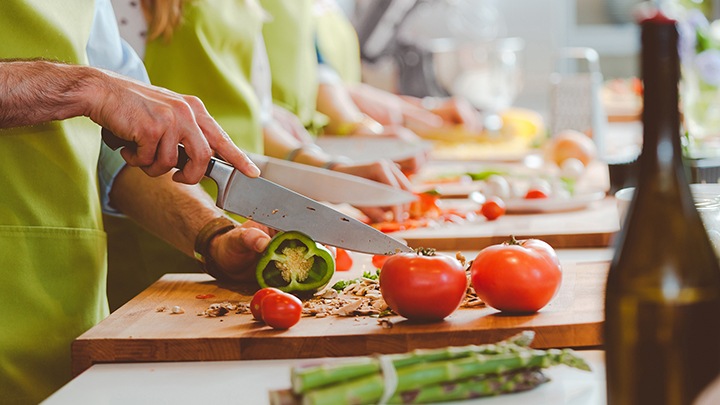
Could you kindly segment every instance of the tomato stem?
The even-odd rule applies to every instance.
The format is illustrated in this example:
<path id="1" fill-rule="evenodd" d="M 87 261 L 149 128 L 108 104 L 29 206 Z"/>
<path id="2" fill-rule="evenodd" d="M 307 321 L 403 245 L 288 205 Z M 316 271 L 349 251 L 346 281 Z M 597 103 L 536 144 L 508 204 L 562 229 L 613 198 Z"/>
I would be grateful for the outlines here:
<path id="1" fill-rule="evenodd" d="M 514 235 L 510 235 L 510 239 L 511 238 L 509 242 L 506 242 L 507 245 L 521 245 L 521 243 L 516 239 Z"/>

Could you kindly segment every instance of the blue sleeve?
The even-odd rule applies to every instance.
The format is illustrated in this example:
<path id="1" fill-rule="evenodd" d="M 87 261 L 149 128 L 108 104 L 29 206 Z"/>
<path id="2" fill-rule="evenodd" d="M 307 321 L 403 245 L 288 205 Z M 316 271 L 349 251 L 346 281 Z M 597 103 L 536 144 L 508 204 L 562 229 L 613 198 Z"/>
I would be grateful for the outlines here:
<path id="1" fill-rule="evenodd" d="M 120 37 L 114 12 L 110 0 L 96 0 L 95 14 L 88 42 L 86 48 L 89 64 L 95 67 L 107 69 L 149 84 L 149 79 L 145 68 L 140 58 L 124 40 Z M 125 162 L 118 151 L 114 151 L 102 143 L 98 166 L 99 185 L 103 211 L 110 214 L 119 214 L 118 211 L 109 206 L 109 194 L 114 180 L 119 172 L 124 167 Z"/>

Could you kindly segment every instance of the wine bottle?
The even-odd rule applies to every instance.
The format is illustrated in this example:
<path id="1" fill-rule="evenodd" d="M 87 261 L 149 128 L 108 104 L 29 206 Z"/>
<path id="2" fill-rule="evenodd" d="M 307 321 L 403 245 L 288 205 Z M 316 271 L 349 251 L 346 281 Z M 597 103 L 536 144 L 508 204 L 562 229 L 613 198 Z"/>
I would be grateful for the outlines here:
<path id="1" fill-rule="evenodd" d="M 623 230 L 619 236 L 607 279 L 605 309 L 605 335 L 607 390 L 608 404 L 654 404 L 690 404 L 697 396 L 720 372 L 720 266 L 694 204 L 681 158 L 678 94 L 679 66 L 677 45 L 678 35 L 675 22 L 655 11 L 641 21 L 641 72 L 644 84 L 643 147 L 639 162 L 636 191 Z"/>

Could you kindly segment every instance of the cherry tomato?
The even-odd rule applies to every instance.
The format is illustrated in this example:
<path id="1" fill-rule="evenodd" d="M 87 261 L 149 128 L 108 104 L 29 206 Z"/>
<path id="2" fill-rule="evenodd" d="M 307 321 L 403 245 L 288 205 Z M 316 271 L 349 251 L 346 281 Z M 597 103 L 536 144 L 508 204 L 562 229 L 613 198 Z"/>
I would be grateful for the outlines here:
<path id="1" fill-rule="evenodd" d="M 373 255 L 371 260 L 373 265 L 374 266 L 379 269 L 380 269 L 384 266 L 383 265 L 391 255 Z"/>
<path id="2" fill-rule="evenodd" d="M 276 288 L 270 287 L 259 289 L 255 294 L 254 294 L 250 304 L 250 309 L 253 316 L 257 321 L 262 321 L 261 307 L 261 303 L 264 298 L 272 294 L 283 293 L 282 291 Z"/>
<path id="3" fill-rule="evenodd" d="M 441 320 L 449 315 L 459 307 L 465 295 L 467 286 L 467 276 L 460 262 L 454 258 L 443 255 L 434 255 L 430 256 L 414 253 L 399 253 L 387 258 L 381 269 L 379 279 L 381 294 L 386 302 L 396 313 L 410 320 L 427 321 L 436 321 Z"/>
<path id="4" fill-rule="evenodd" d="M 492 221 L 505 214 L 506 210 L 505 204 L 503 200 L 497 197 L 489 197 L 486 201 L 481 208 L 481 214 L 488 220 Z"/>
<path id="5" fill-rule="evenodd" d="M 349 253 L 345 249 L 337 248 L 336 258 L 336 271 L 347 271 L 351 269 L 353 265 L 353 260 Z"/>
<path id="6" fill-rule="evenodd" d="M 275 329 L 288 329 L 294 325 L 300 320 L 302 313 L 302 303 L 296 296 L 286 293 L 270 294 L 261 300 L 261 310 L 263 321 L 268 325 Z"/>
<path id="7" fill-rule="evenodd" d="M 543 190 L 539 189 L 529 189 L 526 194 L 524 198 L 527 199 L 537 199 L 548 198 L 548 197 L 547 193 Z"/>
<path id="8" fill-rule="evenodd" d="M 513 238 L 512 242 L 489 246 L 480 251 L 471 266 L 470 271 L 472 284 L 477 294 L 487 305 L 502 311 L 526 313 L 535 312 L 541 309 L 552 299 L 559 289 L 561 283 L 562 275 L 560 264 L 556 254 L 552 247 L 545 242 L 537 239 L 530 239 L 517 241 Z"/>

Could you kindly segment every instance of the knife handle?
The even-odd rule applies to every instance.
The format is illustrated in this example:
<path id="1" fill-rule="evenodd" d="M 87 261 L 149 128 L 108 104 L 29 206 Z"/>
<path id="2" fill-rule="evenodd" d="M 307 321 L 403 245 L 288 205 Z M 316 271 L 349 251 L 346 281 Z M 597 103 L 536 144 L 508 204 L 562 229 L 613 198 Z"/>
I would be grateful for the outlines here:
<path id="1" fill-rule="evenodd" d="M 128 141 L 118 137 L 108 129 L 102 128 L 101 132 L 102 138 L 106 145 L 113 150 L 116 150 L 122 147 L 131 149 L 135 149 L 136 145 L 134 142 Z M 175 166 L 178 169 L 182 170 L 190 159 L 186 152 L 184 147 L 182 144 L 178 144 L 178 160 Z M 204 175 L 208 177 L 218 159 L 211 157 Z"/>

